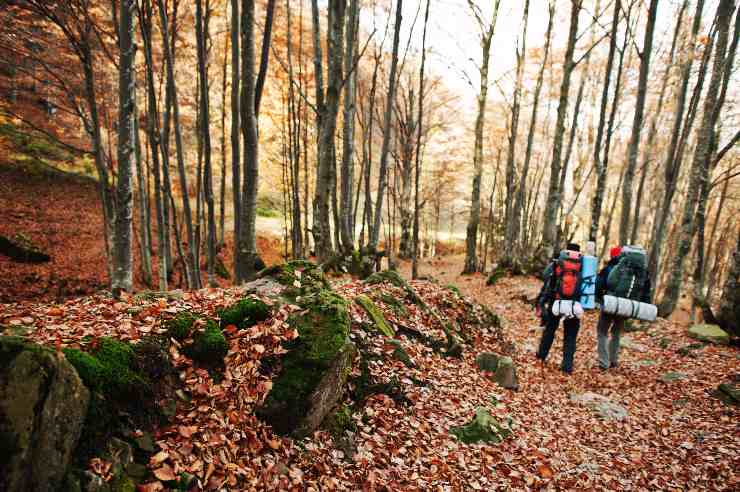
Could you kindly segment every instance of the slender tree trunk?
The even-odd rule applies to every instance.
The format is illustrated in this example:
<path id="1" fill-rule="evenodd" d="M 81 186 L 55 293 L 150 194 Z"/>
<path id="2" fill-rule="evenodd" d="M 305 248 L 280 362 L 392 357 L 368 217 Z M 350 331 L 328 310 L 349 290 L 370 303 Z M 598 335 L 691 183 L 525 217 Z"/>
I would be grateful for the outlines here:
<path id="1" fill-rule="evenodd" d="M 132 0 L 121 0 L 119 48 L 119 109 L 118 132 L 118 170 L 116 198 L 117 209 L 115 223 L 114 250 L 114 265 L 112 281 L 112 289 L 114 296 L 119 297 L 122 291 L 130 292 L 133 288 L 132 269 L 132 251 L 133 195 L 132 172 L 135 150 L 135 128 L 134 119 L 136 103 L 135 98 L 135 74 L 134 70 L 135 60 L 134 27 L 136 12 L 136 2 Z"/>
<path id="2" fill-rule="evenodd" d="M 601 160 L 601 149 L 609 95 L 609 89 L 611 81 L 611 73 L 613 68 L 614 56 L 616 51 L 619 22 L 619 18 L 621 14 L 621 0 L 615 0 L 610 36 L 610 41 L 601 99 L 599 118 L 596 137 L 594 145 L 594 165 L 597 177 L 597 184 L 591 208 L 591 221 L 589 235 L 590 241 L 596 241 L 598 233 L 598 229 L 606 181 L 607 171 Z"/>
<path id="3" fill-rule="evenodd" d="M 225 211 L 226 181 L 227 170 L 226 149 L 226 114 L 227 106 L 226 102 L 227 86 L 228 68 L 229 38 L 224 44 L 224 56 L 222 66 L 221 120 L 221 140 L 220 144 L 221 158 L 221 176 L 220 183 L 219 202 L 220 206 L 219 211 L 219 230 L 217 242 L 219 251 L 225 243 Z"/>
<path id="4" fill-rule="evenodd" d="M 394 30 L 391 67 L 389 77 L 388 93 L 384 115 L 383 136 L 380 159 L 378 189 L 374 215 L 373 228 L 369 231 L 370 235 L 368 245 L 371 251 L 377 250 L 380 230 L 383 205 L 383 196 L 387 185 L 388 157 L 390 150 L 390 140 L 393 130 L 391 122 L 396 90 L 396 75 L 398 63 L 398 56 L 401 24 L 402 22 L 402 0 L 397 0 Z"/>
<path id="5" fill-rule="evenodd" d="M 500 0 L 494 0 L 493 16 L 489 25 L 485 28 L 483 22 L 478 18 L 480 30 L 482 54 L 481 64 L 479 68 L 480 76 L 480 88 L 477 100 L 477 115 L 475 125 L 475 136 L 473 162 L 474 170 L 471 198 L 471 209 L 466 234 L 466 258 L 463 273 L 472 273 L 477 271 L 479 266 L 476 251 L 477 234 L 480 221 L 480 192 L 482 176 L 483 156 L 483 136 L 488 86 L 488 74 L 491 43 L 499 10 Z M 476 12 L 474 5 L 469 1 L 471 9 Z"/>
<path id="6" fill-rule="evenodd" d="M 719 94 L 724 70 L 732 67 L 725 65 L 725 54 L 727 49 L 729 25 L 734 6 L 734 0 L 720 0 L 717 12 L 717 40 L 712 74 L 705 98 L 701 126 L 698 131 L 696 143 L 682 218 L 678 250 L 672 265 L 669 279 L 659 309 L 659 314 L 663 317 L 670 315 L 676 307 L 683 278 L 684 265 L 696 230 L 695 212 L 698 205 L 699 194 L 704 181 L 708 180 L 716 127 L 721 107 Z"/>
<path id="7" fill-rule="evenodd" d="M 665 238 L 665 234 L 672 201 L 676 190 L 681 163 L 676 153 L 678 147 L 687 95 L 688 86 L 691 75 L 691 69 L 694 57 L 694 47 L 701 22 L 704 0 L 697 0 L 696 9 L 692 24 L 691 35 L 688 42 L 688 50 L 681 68 L 681 83 L 677 94 L 676 103 L 673 111 L 674 123 L 664 165 L 665 179 L 665 188 L 655 220 L 648 265 L 651 278 L 658 278 L 659 268 L 659 263 Z M 700 78 L 702 81 L 705 70 L 700 70 Z M 711 50 L 708 46 L 704 51 L 707 56 Z"/>
<path id="8" fill-rule="evenodd" d="M 347 19 L 347 33 L 345 59 L 345 90 L 343 112 L 343 148 L 340 178 L 341 193 L 340 206 L 340 228 L 342 249 L 346 252 L 354 250 L 354 234 L 352 216 L 352 212 L 354 172 L 355 101 L 356 97 L 355 86 L 355 78 L 352 73 L 355 57 L 357 38 L 356 28 L 359 15 L 359 0 L 351 0 L 349 12 Z"/>
<path id="9" fill-rule="evenodd" d="M 315 74 L 316 82 L 319 131 L 317 172 L 314 205 L 313 236 L 318 260 L 322 262 L 329 258 L 333 252 L 332 243 L 331 214 L 332 187 L 335 182 L 333 176 L 336 171 L 335 152 L 336 144 L 335 140 L 336 126 L 343 72 L 343 41 L 345 9 L 345 0 L 331 0 L 329 4 L 329 18 L 327 54 L 327 86 L 325 96 L 323 92 L 323 79 L 321 73 L 321 42 L 317 0 L 312 0 L 314 30 L 315 66 L 318 70 Z"/>
<path id="10" fill-rule="evenodd" d="M 290 133 L 292 144 L 289 151 L 291 158 L 291 198 L 292 209 L 291 234 L 292 254 L 293 258 L 300 258 L 303 254 L 303 241 L 301 221 L 301 209 L 299 184 L 300 178 L 300 157 L 301 153 L 300 138 L 301 129 L 300 112 L 300 101 L 297 106 L 293 84 L 288 83 L 288 104 L 291 124 Z M 292 29 L 290 0 L 286 0 L 287 32 L 287 58 L 290 81 L 294 79 L 292 49 Z"/>
<path id="11" fill-rule="evenodd" d="M 180 186 L 182 193 L 184 219 L 186 223 L 186 227 L 189 249 L 185 266 L 188 286 L 193 287 L 197 285 L 198 271 L 199 271 L 195 255 L 195 239 L 188 190 L 180 123 L 179 108 L 176 91 L 174 71 L 174 59 L 171 48 L 168 42 L 169 36 L 169 28 L 163 0 L 157 0 L 158 7 L 160 15 L 161 29 L 163 37 L 163 46 L 167 71 L 167 80 L 168 90 L 171 101 L 173 124 L 175 132 L 175 140 Z"/>
<path id="12" fill-rule="evenodd" d="M 260 64 L 255 85 L 255 113 L 258 117 L 260 110 L 260 105 L 269 62 L 269 58 L 273 20 L 276 0 L 267 0 L 266 10 L 261 51 Z"/>
<path id="13" fill-rule="evenodd" d="M 515 224 L 516 215 L 514 211 L 517 192 L 515 186 L 515 157 L 520 111 L 520 103 L 523 75 L 523 69 L 526 64 L 526 43 L 530 0 L 525 0 L 522 23 L 521 48 L 517 45 L 516 54 L 517 59 L 516 70 L 516 81 L 512 106 L 512 118 L 508 143 L 506 178 L 506 186 L 507 196 L 505 210 L 505 223 L 506 227 L 505 242 L 505 256 L 510 258 L 513 256 L 519 232 L 519 224 Z"/>
<path id="14" fill-rule="evenodd" d="M 199 75 L 200 73 L 201 108 L 200 112 L 201 120 L 200 128 L 202 133 L 204 158 L 203 179 L 203 188 L 207 211 L 207 259 L 208 283 L 212 286 L 216 286 L 215 275 L 216 233 L 215 209 L 213 189 L 211 154 L 210 123 L 209 90 L 207 65 L 206 40 L 208 36 L 208 26 L 203 21 L 203 13 L 202 0 L 196 0 L 196 32 L 198 55 Z"/>
<path id="15" fill-rule="evenodd" d="M 149 206 L 145 179 L 146 167 L 142 159 L 141 143 L 139 131 L 138 116 L 138 109 L 135 105 L 133 119 L 134 125 L 135 160 L 137 177 L 139 220 L 139 228 L 141 239 L 140 243 L 141 265 L 143 277 L 143 282 L 151 288 L 152 282 L 151 237 L 150 232 Z M 134 100 L 136 100 L 136 94 L 134 94 Z"/>
<path id="16" fill-rule="evenodd" d="M 240 104 L 243 144 L 244 145 L 242 195 L 240 229 L 236 260 L 236 282 L 241 283 L 250 280 L 255 272 L 255 266 L 258 255 L 256 244 L 256 212 L 259 171 L 258 154 L 257 117 L 255 110 L 255 45 L 254 41 L 255 7 L 255 0 L 242 0 L 241 25 L 241 91 Z"/>
<path id="17" fill-rule="evenodd" d="M 413 236 L 412 277 L 412 279 L 417 279 L 419 275 L 418 270 L 419 248 L 419 230 L 420 208 L 419 196 L 420 188 L 421 160 L 421 142 L 423 123 L 423 107 L 425 83 L 426 42 L 427 30 L 431 0 L 427 0 L 426 4 L 422 42 L 422 54 L 420 70 L 419 95 L 419 104 L 417 122 L 417 128 L 415 158 L 414 213 Z"/>
<path id="18" fill-rule="evenodd" d="M 619 238 L 621 244 L 626 244 L 629 239 L 630 215 L 632 208 L 632 185 L 637 162 L 641 133 L 643 124 L 644 110 L 649 72 L 649 68 L 652 52 L 653 38 L 657 14 L 658 0 L 650 0 L 643 49 L 639 54 L 641 59 L 636 103 L 631 136 L 628 148 L 628 158 L 627 169 L 622 190 L 622 207 Z"/>
<path id="19" fill-rule="evenodd" d="M 565 131 L 565 119 L 567 110 L 571 76 L 575 66 L 573 58 L 578 28 L 578 20 L 583 0 L 571 0 L 571 11 L 569 35 L 566 49 L 562 80 L 560 90 L 553 147 L 553 155 L 550 168 L 550 175 L 548 192 L 543 220 L 543 240 L 549 249 L 555 249 L 557 221 L 557 213 L 562 199 L 561 195 L 562 191 L 559 187 L 559 180 L 561 165 L 562 144 Z"/>
<path id="20" fill-rule="evenodd" d="M 555 9 L 554 3 L 551 0 L 548 5 L 548 11 L 549 13 L 542 64 L 538 73 L 533 99 L 533 103 L 527 139 L 524 161 L 520 178 L 516 193 L 512 219 L 511 218 L 512 230 L 511 236 L 515 242 L 514 248 L 518 250 L 517 255 L 521 260 L 522 254 L 522 245 L 519 239 L 520 232 L 522 224 L 522 214 L 524 205 L 526 188 L 532 154 L 532 150 L 537 122 L 537 117 L 539 105 L 539 101 L 543 83 L 545 69 L 547 64 L 550 48 L 552 33 L 554 13 Z"/>
<path id="21" fill-rule="evenodd" d="M 163 197 L 160 173 L 159 146 L 159 115 L 157 109 L 157 102 L 154 84 L 154 69 L 152 57 L 151 30 L 152 25 L 151 18 L 152 12 L 149 0 L 145 0 L 142 8 L 139 12 L 141 32 L 145 58 L 145 71 L 147 83 L 147 102 L 148 106 L 147 121 L 148 143 L 151 149 L 152 171 L 154 178 L 155 207 L 157 216 L 157 223 L 158 287 L 161 292 L 167 290 L 167 276 L 168 272 L 166 242 L 165 238 L 170 234 L 164 218 L 164 201 L 167 196 Z"/>
<path id="22" fill-rule="evenodd" d="M 232 169 L 232 190 L 234 233 L 234 272 L 236 277 L 238 252 L 241 224 L 241 193 L 240 134 L 241 130 L 240 85 L 241 70 L 240 65 L 240 40 L 241 20 L 239 6 L 239 0 L 231 0 L 231 106 L 231 128 L 230 132 Z"/>

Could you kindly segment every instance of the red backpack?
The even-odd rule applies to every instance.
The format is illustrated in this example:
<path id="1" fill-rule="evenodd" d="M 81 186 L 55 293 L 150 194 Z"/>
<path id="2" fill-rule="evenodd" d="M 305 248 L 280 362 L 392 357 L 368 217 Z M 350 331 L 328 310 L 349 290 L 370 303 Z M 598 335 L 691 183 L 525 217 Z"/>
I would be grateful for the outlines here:
<path id="1" fill-rule="evenodd" d="M 556 294 L 559 299 L 574 300 L 578 300 L 581 295 L 581 280 L 582 256 L 580 252 L 562 250 L 554 266 L 554 274 L 556 281 Z"/>

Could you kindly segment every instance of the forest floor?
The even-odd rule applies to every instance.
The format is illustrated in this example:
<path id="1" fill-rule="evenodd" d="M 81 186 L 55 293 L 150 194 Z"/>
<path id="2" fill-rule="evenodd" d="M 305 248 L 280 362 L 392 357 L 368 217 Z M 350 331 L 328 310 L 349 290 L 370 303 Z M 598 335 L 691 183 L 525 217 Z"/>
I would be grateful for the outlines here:
<path id="1" fill-rule="evenodd" d="M 253 490 L 649 490 L 737 490 L 740 484 L 740 408 L 723 404 L 711 394 L 719 383 L 740 372 L 740 353 L 735 347 L 704 345 L 680 355 L 679 350 L 693 343 L 682 325 L 661 320 L 642 331 L 630 333 L 617 370 L 600 372 L 595 361 L 595 316 L 589 314 L 582 325 L 574 375 L 565 378 L 558 369 L 562 344 L 558 339 L 545 366 L 535 363 L 534 352 L 539 336 L 538 322 L 527 300 L 535 296 L 540 283 L 532 278 L 505 278 L 488 288 L 482 275 L 458 276 L 462 264 L 457 257 L 424 264 L 421 272 L 433 275 L 441 284 L 455 283 L 465 295 L 485 304 L 504 318 L 503 333 L 485 331 L 473 337 L 461 359 L 442 357 L 427 347 L 404 336 L 396 337 L 416 365 L 410 369 L 390 357 L 394 347 L 379 336 L 369 338 L 361 326 L 368 316 L 352 302 L 352 338 L 365 340 L 383 362 L 371 363 L 373 374 L 380 378 L 396 377 L 407 399 L 406 405 L 381 394 L 370 397 L 352 416 L 357 427 L 354 458 L 324 430 L 301 442 L 277 436 L 252 413 L 271 387 L 270 377 L 258 371 L 262 360 L 282 352 L 281 343 L 292 336 L 286 322 L 290 307 L 248 330 L 227 333 L 230 347 L 223 381 L 217 382 L 170 347 L 192 403 L 180 405 L 172 423 L 154 433 L 159 452 L 150 459 L 151 481 L 142 490 L 155 491 L 182 472 L 192 473 L 204 489 Z M 0 324 L 25 328 L 27 336 L 40 343 L 61 346 L 84 344 L 84 336 L 111 336 L 130 341 L 161 330 L 160 318 L 186 308 L 210 316 L 242 294 L 239 288 L 186 292 L 181 299 L 147 300 L 133 296 L 118 302 L 104 296 L 81 297 L 60 304 L 23 302 L 3 305 Z M 513 435 L 499 444 L 462 444 L 449 432 L 452 427 L 468 423 L 480 406 L 502 422 L 512 419 Z M 519 391 L 503 390 L 476 367 L 475 357 L 486 350 L 513 356 L 519 377 Z M 572 394 L 596 393 L 628 411 L 625 420 L 603 420 L 590 408 L 571 401 Z M 431 282 L 411 283 L 430 306 L 442 306 L 449 302 L 451 291 Z M 412 305 L 408 317 L 399 320 L 386 310 L 389 321 L 430 331 L 430 321 Z M 335 288 L 348 299 L 371 288 L 362 282 L 337 278 Z M 669 373 L 680 373 L 674 381 L 661 381 Z M 106 475 L 98 460 L 93 469 Z"/>

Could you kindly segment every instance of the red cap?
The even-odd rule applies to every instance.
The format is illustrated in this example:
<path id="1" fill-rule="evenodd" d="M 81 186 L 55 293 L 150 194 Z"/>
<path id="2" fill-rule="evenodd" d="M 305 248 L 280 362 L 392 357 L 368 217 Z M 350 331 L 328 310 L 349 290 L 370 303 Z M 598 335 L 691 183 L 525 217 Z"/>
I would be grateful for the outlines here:
<path id="1" fill-rule="evenodd" d="M 621 251 L 622 248 L 619 246 L 615 246 L 610 249 L 610 257 L 613 258 L 614 258 L 620 255 Z"/>

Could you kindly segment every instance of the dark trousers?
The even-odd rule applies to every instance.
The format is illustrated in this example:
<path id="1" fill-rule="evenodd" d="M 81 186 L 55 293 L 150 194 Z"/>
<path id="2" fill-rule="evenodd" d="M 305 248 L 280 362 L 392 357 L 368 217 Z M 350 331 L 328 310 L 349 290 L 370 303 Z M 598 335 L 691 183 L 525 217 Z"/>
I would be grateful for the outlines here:
<path id="1" fill-rule="evenodd" d="M 567 318 L 563 320 L 564 332 L 563 355 L 561 369 L 567 373 L 571 373 L 573 369 L 573 362 L 576 349 L 577 338 L 580 327 L 580 319 L 576 318 Z M 550 316 L 546 322 L 544 331 L 541 338 L 537 356 L 541 360 L 546 360 L 554 340 L 556 331 L 560 322 L 561 317 Z"/>

